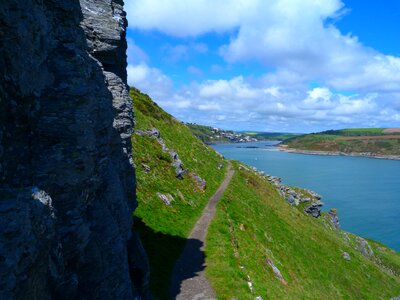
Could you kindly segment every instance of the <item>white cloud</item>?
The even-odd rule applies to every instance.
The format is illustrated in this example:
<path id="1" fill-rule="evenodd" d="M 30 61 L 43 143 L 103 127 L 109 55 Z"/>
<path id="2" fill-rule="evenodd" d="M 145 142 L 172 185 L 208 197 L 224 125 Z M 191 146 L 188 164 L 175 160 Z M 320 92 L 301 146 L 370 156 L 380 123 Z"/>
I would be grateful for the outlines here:
<path id="1" fill-rule="evenodd" d="M 295 128 L 299 131 L 315 131 L 322 128 L 336 128 L 345 126 L 397 126 L 400 119 L 400 58 L 383 54 L 362 44 L 356 36 L 342 34 L 331 21 L 344 14 L 345 8 L 341 0 L 195 0 L 191 1 L 175 0 L 129 0 L 126 4 L 130 26 L 142 30 L 154 30 L 179 38 L 176 45 L 161 45 L 166 61 L 185 63 L 187 72 L 193 75 L 206 75 L 190 63 L 193 54 L 207 54 L 211 51 L 205 43 L 196 43 L 194 38 L 209 32 L 224 32 L 229 34 L 231 40 L 220 47 L 219 53 L 229 65 L 214 64 L 210 66 L 210 72 L 223 76 L 231 66 L 251 61 L 265 67 L 265 74 L 257 78 L 248 78 L 245 74 L 227 79 L 198 81 L 174 90 L 173 81 L 159 69 L 149 67 L 149 59 L 141 49 L 130 41 L 131 56 L 128 72 L 129 83 L 148 93 L 162 106 L 175 116 L 186 121 L 243 129 L 274 130 L 281 131 Z M 320 87 L 310 88 L 310 82 L 317 83 L 312 85 Z"/>
<path id="2" fill-rule="evenodd" d="M 303 81 L 318 80 L 335 89 L 371 91 L 400 91 L 400 58 L 384 55 L 361 44 L 355 36 L 342 34 L 329 20 L 335 19 L 346 11 L 341 0 L 234 0 L 197 0 L 193 1 L 171 0 L 130 0 L 126 5 L 131 26 L 147 30 L 157 30 L 176 37 L 196 36 L 209 32 L 231 32 L 232 37 L 229 43 L 221 47 L 221 54 L 227 62 L 234 63 L 255 60 L 268 67 L 276 68 L 279 72 L 301 77 Z M 187 58 L 186 51 L 176 56 Z"/>
<path id="3" fill-rule="evenodd" d="M 131 26 L 141 29 L 150 30 L 155 30 L 179 37 L 194 36 L 213 31 L 218 32 L 229 30 L 239 25 L 243 12 L 250 10 L 253 11 L 256 7 L 259 1 L 255 0 L 201 0 L 193 1 L 171 0 L 131 0 L 125 2 L 125 8 L 128 13 L 128 17 Z"/>
<path id="4" fill-rule="evenodd" d="M 138 46 L 136 44 L 134 40 L 130 38 L 127 39 L 128 46 L 127 53 L 128 59 L 128 63 L 130 64 L 134 64 L 138 63 L 147 62 L 149 61 L 149 58 L 147 54 Z"/>
<path id="5" fill-rule="evenodd" d="M 184 121 L 201 123 L 214 126 L 227 127 L 238 129 L 252 129 L 281 131 L 285 130 L 308 131 L 318 131 L 321 127 L 326 129 L 347 126 L 371 126 L 378 124 L 392 124 L 399 121 L 399 111 L 394 110 L 390 105 L 385 104 L 384 100 L 376 94 L 352 95 L 348 96 L 331 90 L 326 87 L 298 90 L 292 90 L 290 85 L 286 86 L 265 86 L 262 79 L 255 81 L 240 76 L 227 80 L 207 80 L 201 83 L 193 83 L 180 89 L 171 95 L 166 94 L 158 99 L 158 103 L 168 111 Z"/>
<path id="6" fill-rule="evenodd" d="M 165 99 L 166 96 L 172 93 L 173 83 L 171 79 L 164 74 L 158 69 L 149 67 L 146 63 L 142 63 L 137 65 L 128 65 L 127 69 L 128 77 L 128 84 L 135 87 L 148 94 L 149 94 L 157 101 L 160 99 Z"/>

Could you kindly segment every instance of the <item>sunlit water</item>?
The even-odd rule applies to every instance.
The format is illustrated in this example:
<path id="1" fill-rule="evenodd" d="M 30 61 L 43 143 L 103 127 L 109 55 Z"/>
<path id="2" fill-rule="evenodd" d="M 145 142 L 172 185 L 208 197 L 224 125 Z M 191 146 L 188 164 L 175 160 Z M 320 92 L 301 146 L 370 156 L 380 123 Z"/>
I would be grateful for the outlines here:
<path id="1" fill-rule="evenodd" d="M 242 144 L 226 144 L 212 145 L 216 150 L 228 158 L 238 160 L 263 171 L 268 174 L 281 177 L 284 184 L 307 188 L 315 191 L 323 196 L 324 211 L 337 207 L 342 229 L 369 238 L 379 241 L 400 252 L 400 161 L 355 157 L 308 155 L 281 152 L 273 145 L 277 142 L 257 142 Z"/>

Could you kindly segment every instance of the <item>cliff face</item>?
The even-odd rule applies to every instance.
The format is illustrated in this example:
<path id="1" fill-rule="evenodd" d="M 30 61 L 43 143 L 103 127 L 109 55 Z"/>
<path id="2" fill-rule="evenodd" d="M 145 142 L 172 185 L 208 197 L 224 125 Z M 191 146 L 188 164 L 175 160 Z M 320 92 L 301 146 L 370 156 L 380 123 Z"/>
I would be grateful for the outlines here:
<path id="1" fill-rule="evenodd" d="M 122 0 L 40 0 L 7 0 L 0 3 L 0 240 L 0 298 L 61 299 L 129 299 L 146 294 L 147 278 L 147 262 L 139 240 L 132 232 L 132 211 L 136 208 L 135 191 L 135 180 L 130 139 L 133 128 L 132 106 L 126 83 L 126 51 L 125 29 L 127 24 Z"/>

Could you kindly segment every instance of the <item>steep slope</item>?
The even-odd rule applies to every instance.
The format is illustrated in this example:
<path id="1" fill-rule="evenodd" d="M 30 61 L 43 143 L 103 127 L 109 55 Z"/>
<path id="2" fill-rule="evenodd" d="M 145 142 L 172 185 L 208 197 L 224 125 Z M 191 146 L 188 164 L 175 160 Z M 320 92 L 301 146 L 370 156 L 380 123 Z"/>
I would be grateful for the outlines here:
<path id="1" fill-rule="evenodd" d="M 388 299 L 400 295 L 400 254 L 377 243 L 362 239 L 334 228 L 327 215 L 317 219 L 305 214 L 301 207 L 292 206 L 283 199 L 276 187 L 268 181 L 266 177 L 236 162 L 236 172 L 229 187 L 220 202 L 216 217 L 212 223 L 209 231 L 206 251 L 208 267 L 206 271 L 220 299 L 253 299 L 257 296 L 267 299 Z"/>
<path id="2" fill-rule="evenodd" d="M 135 212 L 136 219 L 135 226 L 140 235 L 149 258 L 151 270 L 151 288 L 156 299 L 167 299 L 170 285 L 170 277 L 175 261 L 179 256 L 186 242 L 186 238 L 200 215 L 210 197 L 216 190 L 222 181 L 226 172 L 226 162 L 213 150 L 194 137 L 186 126 L 165 112 L 147 96 L 132 88 L 130 93 L 133 99 L 135 111 L 136 132 L 133 136 L 133 143 L 135 151 L 134 159 L 137 170 L 137 195 L 139 206 Z"/>
<path id="3" fill-rule="evenodd" d="M 396 129 L 372 128 L 361 128 L 357 129 L 330 130 L 318 133 L 308 134 L 297 137 L 291 138 L 283 142 L 281 146 L 283 150 L 295 152 L 305 152 L 318 154 L 319 152 L 329 154 L 343 154 L 395 158 L 400 159 L 400 130 Z"/>
<path id="4" fill-rule="evenodd" d="M 8 0 L 0 2 L 0 262 L 0 299 L 131 299 L 145 293 L 147 281 L 146 259 L 139 241 L 132 231 L 132 213 L 137 204 L 135 197 L 135 179 L 130 138 L 133 130 L 132 104 L 126 83 L 126 21 L 122 0 L 70 0 Z"/>
<path id="5" fill-rule="evenodd" d="M 235 173 L 217 208 L 216 216 L 208 232 L 206 247 L 206 275 L 217 293 L 219 299 L 255 299 L 260 296 L 264 299 L 388 299 L 400 295 L 400 254 L 375 242 L 363 239 L 336 229 L 329 215 L 324 214 L 317 219 L 303 212 L 309 203 L 301 203 L 297 206 L 289 204 L 290 200 L 271 179 L 238 162 L 233 162 Z M 146 95 L 141 94 L 138 90 L 132 89 L 138 131 L 133 138 L 137 170 L 139 207 L 135 212 L 137 220 L 135 227 L 139 232 L 150 258 L 151 276 L 151 286 L 156 299 L 167 299 L 172 269 L 182 250 L 191 229 L 208 199 L 222 181 L 226 170 L 226 164 L 222 158 L 195 138 L 186 126 L 165 112 Z M 207 187 L 205 191 L 200 190 L 196 182 L 186 172 L 180 180 L 171 150 L 178 154 L 184 167 L 206 179 Z M 312 198 L 312 194 L 298 188 L 289 189 L 307 198 Z M 202 271 L 202 265 L 195 271 Z M 195 244 L 198 249 L 202 244 Z M 196 276 L 194 270 L 191 276 Z"/>

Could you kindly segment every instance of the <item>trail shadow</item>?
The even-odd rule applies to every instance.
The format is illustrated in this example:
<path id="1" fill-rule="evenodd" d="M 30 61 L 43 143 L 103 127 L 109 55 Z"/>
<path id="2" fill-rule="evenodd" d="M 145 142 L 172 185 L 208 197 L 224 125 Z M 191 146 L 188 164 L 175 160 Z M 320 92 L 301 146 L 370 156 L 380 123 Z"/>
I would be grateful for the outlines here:
<path id="1" fill-rule="evenodd" d="M 205 255 L 202 249 L 203 244 L 200 240 L 182 238 L 178 236 L 174 236 L 155 231 L 144 223 L 142 219 L 134 216 L 134 229 L 139 235 L 148 257 L 150 266 L 150 288 L 154 299 L 175 299 L 177 294 L 179 294 L 182 281 L 188 278 L 195 277 L 198 272 L 204 270 Z M 191 255 L 188 257 L 185 256 L 177 262 L 184 248 L 189 246 Z M 178 269 L 174 278 L 171 278 L 176 263 Z"/>
<path id="2" fill-rule="evenodd" d="M 197 276 L 199 272 L 205 270 L 205 255 L 202 249 L 203 245 L 202 241 L 195 239 L 188 239 L 182 252 L 183 256 L 178 258 L 175 267 L 171 280 L 171 284 L 170 295 L 171 299 L 175 299 L 177 295 L 179 295 L 181 289 L 181 285 L 183 281 L 189 278 L 193 278 Z"/>

